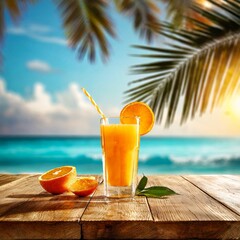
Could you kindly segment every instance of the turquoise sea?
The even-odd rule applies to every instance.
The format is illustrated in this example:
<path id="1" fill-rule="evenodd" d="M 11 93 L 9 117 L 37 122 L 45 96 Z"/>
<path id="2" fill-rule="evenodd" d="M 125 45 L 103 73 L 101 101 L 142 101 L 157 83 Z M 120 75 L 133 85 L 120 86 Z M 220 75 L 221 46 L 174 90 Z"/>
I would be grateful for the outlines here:
<path id="1" fill-rule="evenodd" d="M 200 138 L 151 137 L 142 137 L 139 158 L 139 174 L 192 174 L 240 174 L 240 138 Z M 0 137 L 0 173 L 40 173 L 48 170 L 52 168 L 64 165 L 72 165 L 77 167 L 78 174 L 90 173 L 94 173 L 98 174 L 102 172 L 101 147 L 99 137 Z"/>

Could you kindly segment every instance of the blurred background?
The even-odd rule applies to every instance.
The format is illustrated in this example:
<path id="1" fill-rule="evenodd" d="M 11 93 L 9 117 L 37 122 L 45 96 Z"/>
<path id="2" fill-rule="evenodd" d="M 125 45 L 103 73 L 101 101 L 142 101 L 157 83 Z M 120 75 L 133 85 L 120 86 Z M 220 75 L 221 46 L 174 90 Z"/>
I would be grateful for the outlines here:
<path id="1" fill-rule="evenodd" d="M 143 101 L 148 103 L 155 113 L 156 123 L 152 132 L 142 138 L 139 159 L 139 173 L 152 174 L 169 174 L 192 173 L 197 174 L 240 173 L 240 92 L 239 88 L 240 72 L 240 0 L 234 0 L 158 0 L 118 0 L 114 1 L 60 0 L 2 0 L 0 4 L 0 54 L 1 58 L 0 85 L 0 173 L 42 172 L 63 165 L 75 165 L 80 173 L 102 173 L 99 115 L 82 92 L 81 87 L 86 88 L 107 116 L 118 116 L 122 108 L 128 101 Z"/>

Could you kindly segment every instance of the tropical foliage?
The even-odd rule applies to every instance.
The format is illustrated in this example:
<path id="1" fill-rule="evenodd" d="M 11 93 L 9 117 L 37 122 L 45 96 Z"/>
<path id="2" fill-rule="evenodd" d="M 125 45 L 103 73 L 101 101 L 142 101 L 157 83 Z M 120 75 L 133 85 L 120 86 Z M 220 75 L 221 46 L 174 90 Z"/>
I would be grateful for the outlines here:
<path id="1" fill-rule="evenodd" d="M 110 48 L 109 39 L 118 37 L 112 20 L 109 15 L 109 10 L 116 9 L 119 13 L 124 15 L 130 19 L 133 23 L 133 27 L 140 37 L 144 39 L 148 42 L 152 42 L 153 38 L 158 36 L 157 32 L 159 23 L 159 18 L 161 14 L 157 0 L 116 0 L 112 1 L 100 0 L 52 0 L 60 12 L 62 24 L 65 31 L 69 46 L 76 50 L 80 59 L 86 56 L 88 56 L 89 61 L 94 62 L 98 53 L 104 60 L 108 59 L 110 52 Z M 39 0 L 0 0 L 0 43 L 3 39 L 5 26 L 4 21 L 5 12 L 8 12 L 14 22 L 17 22 L 30 4 L 37 3 Z M 185 16 L 191 15 L 194 12 L 189 8 L 194 0 L 186 0 L 182 1 L 176 0 L 162 0 L 166 5 L 168 10 L 168 14 L 172 19 L 176 26 L 186 22 Z M 204 0 L 195 0 L 199 2 Z M 188 25 L 191 23 L 187 21 Z"/>
<path id="2" fill-rule="evenodd" d="M 115 0 L 115 4 L 120 13 L 126 14 L 129 18 L 132 18 L 134 26 L 134 29 L 138 32 L 139 32 L 140 37 L 147 39 L 148 42 L 151 42 L 153 38 L 156 34 L 156 24 L 159 24 L 159 17 L 160 9 L 159 9 L 156 1 L 148 0 L 137 0 L 139 1 L 131 0 Z"/>
<path id="3" fill-rule="evenodd" d="M 20 0 L 22 1 L 16 0 L 1 0 L 0 3 L 0 42 L 3 38 L 5 26 L 4 15 L 5 11 L 7 11 L 11 17 L 14 22 L 15 22 L 19 19 L 22 14 L 23 10 L 26 9 L 27 5 L 36 1 L 32 0 Z"/>
<path id="4" fill-rule="evenodd" d="M 175 27 L 180 27 L 190 29 L 194 29 L 196 26 L 192 20 L 192 19 L 196 19 L 202 22 L 206 23 L 210 23 L 209 20 L 199 13 L 192 8 L 196 3 L 203 6 L 208 6 L 209 2 L 206 0 L 183 0 L 179 1 L 173 0 L 161 0 L 166 3 L 167 16 L 169 20 L 170 18 Z"/>
<path id="5" fill-rule="evenodd" d="M 97 53 L 99 53 L 104 61 L 110 56 L 110 47 L 108 39 L 111 38 L 116 38 L 116 33 L 114 30 L 114 25 L 108 13 L 110 8 L 116 8 L 118 12 L 128 16 L 133 21 L 134 29 L 138 32 L 140 36 L 150 42 L 155 35 L 157 35 L 155 25 L 159 23 L 158 18 L 159 9 L 157 5 L 157 1 L 151 0 L 118 0 L 114 1 L 98 0 L 53 0 L 60 12 L 63 27 L 65 30 L 66 35 L 70 47 L 74 48 L 78 53 L 79 58 L 81 59 L 87 55 L 91 62 L 95 61 Z M 4 21 L 5 12 L 9 13 L 15 23 L 20 18 L 24 10 L 30 4 L 37 2 L 37 0 L 0 0 L 0 41 L 3 40 L 5 26 Z"/>
<path id="6" fill-rule="evenodd" d="M 203 22 L 197 19 L 191 19 L 197 27 L 194 31 L 183 29 L 179 30 L 174 28 L 173 24 L 165 23 L 158 27 L 158 32 L 167 39 L 166 43 L 161 47 L 133 46 L 139 50 L 144 50 L 143 54 L 136 54 L 135 56 L 149 59 L 147 63 L 135 65 L 131 67 L 132 74 L 143 74 L 142 78 L 129 82 L 134 86 L 126 91 L 126 101 L 145 101 L 151 106 L 159 123 L 165 120 L 166 127 L 173 123 L 177 110 L 181 111 L 181 124 L 190 118 L 194 118 L 197 113 L 203 114 L 208 110 L 212 109 L 231 97 L 236 92 L 240 79 L 240 0 L 208 0 L 211 5 L 211 9 L 206 9 L 201 5 L 193 5 L 192 9 L 207 19 L 209 23 Z"/>
<path id="7" fill-rule="evenodd" d="M 109 44 L 107 40 L 107 34 L 111 36 L 111 37 L 115 37 L 114 29 L 110 19 L 107 13 L 107 2 L 99 0 L 92 1 L 84 0 L 78 0 L 80 1 L 72 0 L 67 1 L 65 0 L 56 0 L 57 5 L 61 12 L 63 21 L 63 25 L 65 29 L 66 35 L 68 39 L 71 47 L 78 48 L 78 56 L 81 58 L 85 56 L 88 53 L 89 60 L 91 61 L 95 60 L 96 55 L 96 51 L 97 45 L 99 45 L 103 59 L 109 56 Z"/>
<path id="8" fill-rule="evenodd" d="M 137 33 L 149 43 L 156 36 L 162 35 L 167 39 L 167 43 L 161 47 L 135 46 L 138 50 L 146 51 L 142 54 L 137 54 L 138 57 L 151 59 L 146 63 L 133 66 L 130 71 L 135 74 L 144 74 L 142 78 L 132 81 L 133 87 L 126 92 L 126 101 L 138 100 L 148 102 L 153 109 L 159 123 L 165 120 L 168 127 L 174 120 L 177 110 L 181 110 L 181 124 L 198 113 L 202 114 L 208 110 L 214 108 L 233 95 L 236 91 L 240 79 L 240 0 L 160 0 L 166 4 L 167 13 L 172 22 L 159 23 L 160 10 L 157 0 L 116 0 L 112 1 L 100 0 L 53 0 L 60 12 L 63 26 L 70 46 L 77 50 L 79 58 L 87 56 L 92 63 L 99 53 L 104 61 L 110 56 L 109 38 L 117 38 L 117 32 L 109 15 L 109 9 L 116 8 L 120 13 L 125 15 L 133 22 L 133 26 Z M 4 19 L 6 10 L 14 21 L 18 20 L 28 5 L 37 2 L 37 0 L 0 0 L 0 42 L 2 42 L 5 28 Z M 206 3 L 212 8 L 206 8 Z M 182 26 L 180 31 L 176 26 Z"/>
<path id="9" fill-rule="evenodd" d="M 5 22 L 4 15 L 5 17 L 5 12 L 8 12 L 13 22 L 15 22 L 21 17 L 22 13 L 26 8 L 29 3 L 33 3 L 36 1 L 34 0 L 20 0 L 22 1 L 16 0 L 1 0 L 0 3 L 0 45 L 1 47 L 2 43 L 4 35 L 5 26 Z M 2 58 L 1 48 L 0 49 L 0 66 L 1 68 Z"/>
<path id="10" fill-rule="evenodd" d="M 83 58 L 86 54 L 91 62 L 95 61 L 97 52 L 99 52 L 103 60 L 106 60 L 110 54 L 109 50 L 110 46 L 107 38 L 116 38 L 117 34 L 114 30 L 114 25 L 108 13 L 110 8 L 116 8 L 118 12 L 128 16 L 133 22 L 134 28 L 139 34 L 143 38 L 149 42 L 157 35 L 155 27 L 159 22 L 158 17 L 159 9 L 156 1 L 152 0 L 117 0 L 113 1 L 97 0 L 54 0 L 54 1 L 61 13 L 64 27 L 70 46 L 77 49 L 79 58 Z"/>

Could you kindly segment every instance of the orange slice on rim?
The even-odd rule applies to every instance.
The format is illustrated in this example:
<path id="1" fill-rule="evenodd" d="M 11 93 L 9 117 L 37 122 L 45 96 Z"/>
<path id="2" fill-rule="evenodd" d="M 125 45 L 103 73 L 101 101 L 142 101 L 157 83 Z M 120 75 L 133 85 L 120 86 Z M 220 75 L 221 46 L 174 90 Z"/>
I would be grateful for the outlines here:
<path id="1" fill-rule="evenodd" d="M 68 191 L 68 190 L 70 186 L 76 179 L 77 174 L 76 173 L 76 168 L 72 166 L 64 166 L 56 168 L 55 168 L 43 174 L 39 177 L 39 181 L 42 187 L 48 192 L 54 194 L 60 194 L 65 192 Z"/>
<path id="2" fill-rule="evenodd" d="M 140 118 L 140 135 L 144 135 L 148 133 L 153 128 L 155 120 L 154 119 L 154 114 L 152 110 L 146 103 L 140 102 L 133 102 L 128 104 L 121 110 L 120 116 L 122 123 L 131 123 L 131 119 L 128 119 L 128 118 L 136 116 Z"/>
<path id="3" fill-rule="evenodd" d="M 96 189 L 98 185 L 98 181 L 93 177 L 78 177 L 74 183 L 70 186 L 69 190 L 75 194 L 76 195 L 81 196 L 79 197 L 84 197 L 89 195 L 93 193 Z"/>

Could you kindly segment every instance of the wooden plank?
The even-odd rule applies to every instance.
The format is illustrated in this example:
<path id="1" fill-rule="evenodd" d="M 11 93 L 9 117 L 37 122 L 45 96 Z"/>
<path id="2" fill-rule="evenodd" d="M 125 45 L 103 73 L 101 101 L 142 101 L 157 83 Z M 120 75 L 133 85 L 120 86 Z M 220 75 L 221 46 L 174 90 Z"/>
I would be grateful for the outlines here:
<path id="1" fill-rule="evenodd" d="M 9 174 L 0 174 L 0 186 L 2 186 L 3 185 L 11 182 L 21 178 L 27 176 L 27 174 L 13 174 L 15 175 Z"/>
<path id="2" fill-rule="evenodd" d="M 240 215 L 240 176 L 238 176 L 232 175 L 231 177 L 227 176 L 216 175 L 208 176 L 200 176 L 188 175 L 190 176 L 185 176 L 185 179 L 196 185 L 203 191 L 217 200 L 239 215 Z"/>
<path id="3" fill-rule="evenodd" d="M 92 198 L 87 208 L 81 218 L 81 221 L 90 221 L 94 220 L 101 221 L 113 221 L 124 220 L 128 219 L 130 221 L 139 220 L 152 220 L 151 212 L 150 214 L 149 210 L 148 205 L 145 197 L 138 197 L 133 200 L 129 200 L 129 198 L 115 199 L 109 199 L 104 196 L 104 184 L 100 184 Z"/>
<path id="4" fill-rule="evenodd" d="M 160 185 L 167 186 L 175 191 L 180 195 L 175 195 L 162 199 L 148 199 L 149 205 L 155 221 L 238 221 L 240 220 L 239 216 L 233 213 L 228 209 L 217 202 L 199 189 L 189 182 L 180 176 L 152 176 L 149 181 L 150 185 Z M 200 176 L 196 176 L 197 180 Z"/>
<path id="5" fill-rule="evenodd" d="M 3 198 L 7 196 L 7 195 L 20 193 L 24 192 L 22 190 L 22 188 L 26 188 L 27 191 L 30 191 L 32 188 L 34 192 L 36 190 L 39 192 L 40 186 L 36 189 L 33 189 L 33 186 L 35 187 L 35 184 L 37 180 L 38 175 L 28 175 L 14 181 L 12 181 L 8 183 L 1 186 L 0 187 L 0 197 Z M 33 183 L 34 185 L 32 185 Z"/>
<path id="6" fill-rule="evenodd" d="M 0 239 L 88 239 L 100 239 L 104 238 L 115 239 L 188 239 L 196 238 L 205 239 L 240 239 L 240 216 L 237 211 L 239 200 L 239 184 L 240 176 L 234 176 L 230 175 L 222 176 L 150 176 L 149 181 L 150 185 L 166 185 L 180 194 L 166 198 L 158 199 L 147 199 L 144 197 L 137 197 L 132 201 L 124 199 L 107 201 L 103 195 L 103 184 L 99 186 L 93 197 L 79 198 L 70 193 L 59 195 L 52 195 L 44 191 L 38 182 L 38 175 L 34 176 L 28 176 L 15 180 L 0 186 Z M 224 194 L 220 195 L 223 199 L 218 199 L 216 194 L 225 190 Z M 233 194 L 230 201 L 228 195 Z M 234 209 L 229 206 L 230 202 L 234 207 Z M 233 196 L 235 196 L 235 202 L 233 203 Z M 226 202 L 224 197 L 227 195 Z"/>
<path id="7" fill-rule="evenodd" d="M 149 178 L 149 185 L 161 185 L 166 186 L 176 191 L 179 195 L 170 196 L 166 198 L 158 199 L 149 198 L 148 200 L 151 211 L 155 222 L 158 223 L 156 228 L 152 228 L 155 234 L 152 234 L 158 238 L 168 239 L 175 238 L 173 239 L 192 238 L 200 238 L 207 239 L 211 238 L 218 239 L 223 236 L 227 238 L 238 238 L 240 235 L 240 217 L 222 205 L 180 176 L 153 176 Z M 165 223 L 168 227 L 160 230 L 159 227 L 164 226 Z"/>
<path id="8" fill-rule="evenodd" d="M 237 181 L 240 182 L 240 175 L 225 175 L 223 176 Z"/>
<path id="9" fill-rule="evenodd" d="M 150 185 L 166 185 L 180 194 L 161 199 L 148 199 L 150 208 L 154 221 L 149 220 L 139 217 L 138 220 L 129 221 L 129 205 L 126 209 L 121 203 L 119 212 L 119 206 L 113 203 L 109 205 L 106 203 L 98 208 L 98 204 L 90 202 L 81 220 L 82 228 L 82 237 L 88 239 L 104 238 L 117 239 L 148 239 L 152 238 L 159 239 L 178 239 L 195 238 L 210 239 L 228 238 L 235 239 L 240 237 L 240 220 L 239 216 L 223 206 L 180 176 L 165 176 L 161 177 L 149 177 L 149 181 Z M 123 215 L 123 210 L 127 211 Z"/>
<path id="10" fill-rule="evenodd" d="M 42 191 L 41 187 L 37 186 L 38 187 L 32 187 L 35 185 L 36 177 L 29 175 L 30 176 L 21 177 L 23 178 L 8 183 L 0 187 L 0 200 L 1 198 L 0 207 L 0 215 L 1 217 L 4 213 L 18 204 L 23 203 L 21 202 L 27 201 L 27 197 L 29 193 L 37 195 L 38 194 Z"/>
<path id="11" fill-rule="evenodd" d="M 142 232 L 136 231 L 139 221 L 149 222 L 153 220 L 145 197 L 138 197 L 133 200 L 125 199 L 117 199 L 107 200 L 103 195 L 103 184 L 98 187 L 98 188 L 86 209 L 80 220 L 80 224 L 82 225 L 82 235 L 83 239 L 108 238 L 112 239 L 119 237 L 124 237 L 129 240 L 134 235 L 139 238 Z M 131 226 L 135 226 L 135 228 L 130 228 Z M 120 229 L 117 227 L 121 227 Z"/>
<path id="12" fill-rule="evenodd" d="M 59 195 L 53 195 L 43 190 L 38 181 L 38 176 L 34 175 L 23 179 L 18 180 L 9 184 L 3 185 L 0 189 L 0 196 L 1 200 L 0 207 L 0 216 L 2 221 L 2 218 L 10 220 L 24 220 L 33 221 L 37 220 L 46 221 L 53 221 L 53 217 L 59 221 L 64 220 L 66 215 L 70 219 L 78 221 L 90 199 L 90 197 L 80 198 L 71 193 L 67 193 Z M 76 208 L 79 211 L 75 211 Z"/>
<path id="13" fill-rule="evenodd" d="M 18 222 L 10 221 L 12 222 L 6 221 L 7 222 L 2 221 L 4 222 L 0 222 L 0 240 L 7 239 L 62 239 L 80 239 L 81 237 L 81 232 L 80 225 L 77 223 L 61 222 L 22 222 L 16 221 Z"/>
<path id="14" fill-rule="evenodd" d="M 83 224 L 82 239 L 176 239 L 220 239 L 239 239 L 240 233 L 239 222 L 234 222 L 212 221 L 210 225 L 209 222 L 199 221 L 201 222 L 193 221 L 179 221 L 174 223 L 172 222 L 162 222 L 140 221 L 111 221 L 97 222 L 93 221 L 92 224 Z M 94 227 L 95 224 L 98 227 Z"/>
<path id="15" fill-rule="evenodd" d="M 23 226 L 32 226 L 34 222 L 34 228 L 29 227 L 28 231 L 30 231 L 27 236 L 31 239 L 35 236 L 31 229 L 39 229 L 39 235 L 36 231 L 38 238 L 41 238 L 40 231 L 42 225 L 44 231 L 49 234 L 53 229 L 55 233 L 55 237 L 60 239 L 66 235 L 63 230 L 56 231 L 54 230 L 58 224 L 61 228 L 75 233 L 77 228 L 77 236 L 80 237 L 80 226 L 78 222 L 90 199 L 90 197 L 84 198 L 80 198 L 71 193 L 67 193 L 60 195 L 53 195 L 48 193 L 43 190 L 38 181 L 38 175 L 33 176 L 29 176 L 1 186 L 0 191 L 0 239 L 7 239 L 9 233 L 12 239 L 19 236 L 24 236 L 24 228 L 21 232 L 21 228 L 14 227 L 19 224 Z M 6 225 L 8 229 L 4 229 Z"/>

